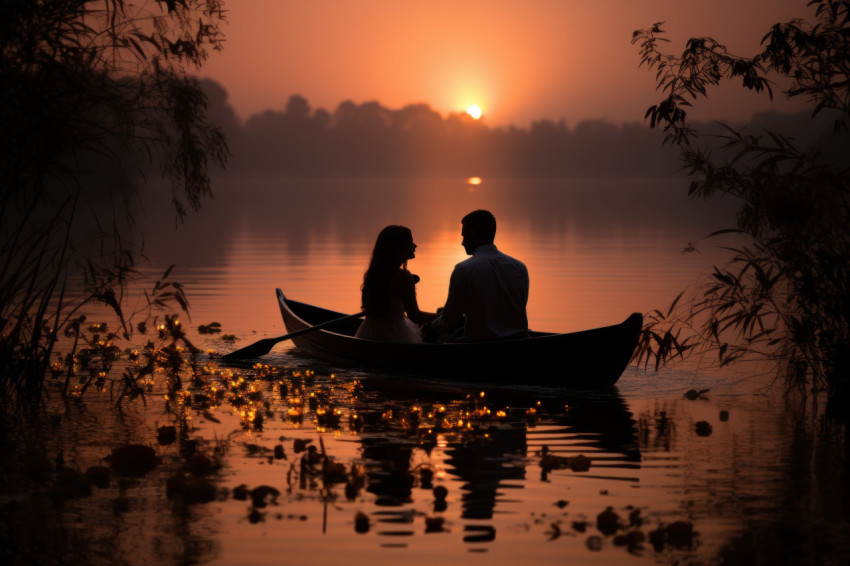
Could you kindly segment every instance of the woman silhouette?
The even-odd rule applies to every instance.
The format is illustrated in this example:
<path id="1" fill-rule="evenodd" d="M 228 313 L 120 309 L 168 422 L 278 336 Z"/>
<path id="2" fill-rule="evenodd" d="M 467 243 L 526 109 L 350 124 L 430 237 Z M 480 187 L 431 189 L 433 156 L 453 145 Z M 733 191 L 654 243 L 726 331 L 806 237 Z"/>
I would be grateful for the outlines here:
<path id="1" fill-rule="evenodd" d="M 391 225 L 384 228 L 378 235 L 362 287 L 362 306 L 367 316 L 356 333 L 356 337 L 380 341 L 413 343 L 422 341 L 419 325 L 425 324 L 436 318 L 436 314 L 421 311 L 416 300 L 415 283 L 416 277 L 406 269 L 408 260 L 414 258 L 416 246 L 409 228 L 403 226 Z"/>

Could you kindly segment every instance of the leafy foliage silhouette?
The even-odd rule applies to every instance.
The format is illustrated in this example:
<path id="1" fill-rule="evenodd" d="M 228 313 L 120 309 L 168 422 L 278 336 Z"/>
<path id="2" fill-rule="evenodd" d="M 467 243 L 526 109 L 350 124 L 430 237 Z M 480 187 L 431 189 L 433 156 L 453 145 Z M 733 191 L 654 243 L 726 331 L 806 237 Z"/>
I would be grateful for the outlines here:
<path id="1" fill-rule="evenodd" d="M 667 132 L 666 141 L 680 145 L 684 164 L 692 180 L 688 194 L 699 198 L 736 198 L 740 204 L 735 231 L 748 243 L 728 248 L 732 257 L 727 265 L 715 268 L 708 281 L 686 301 L 681 294 L 666 312 L 654 311 L 643 335 L 638 360 L 645 366 L 654 361 L 656 365 L 695 352 L 716 354 L 721 365 L 754 355 L 778 363 L 790 390 L 828 390 L 832 399 L 846 399 L 850 391 L 850 205 L 847 122 L 850 117 L 850 95 L 847 78 L 850 67 L 850 5 L 847 1 L 813 0 L 814 22 L 799 20 L 775 24 L 762 40 L 763 50 L 751 58 L 736 57 L 712 38 L 689 39 L 681 57 L 662 53 L 658 47 L 665 41 L 660 23 L 634 33 L 633 42 L 640 45 L 641 63 L 657 71 L 657 87 L 666 97 L 646 111 L 651 125 Z M 744 130 L 727 126 L 719 149 L 707 150 L 691 143 L 701 134 L 688 122 L 687 108 L 723 81 L 740 79 L 744 88 L 773 95 L 772 73 L 783 82 L 785 96 L 806 99 L 812 106 L 812 118 L 827 110 L 835 126 L 814 148 L 800 148 L 794 139 L 771 130 L 755 135 Z"/>
<path id="2" fill-rule="evenodd" d="M 135 2 L 128 0 L 7 0 L 0 7 L 0 167 L 0 398 L 39 397 L 54 344 L 61 332 L 86 304 L 101 303 L 115 310 L 122 323 L 122 334 L 128 337 L 132 330 L 121 310 L 123 288 L 134 277 L 141 250 L 127 242 L 126 227 L 132 225 L 134 210 L 133 195 L 145 161 L 158 163 L 172 187 L 172 201 L 179 219 L 211 193 L 210 166 L 223 166 L 228 152 L 224 136 L 206 120 L 206 98 L 198 81 L 187 75 L 187 68 L 199 68 L 211 49 L 221 48 L 222 3 L 218 0 L 183 0 L 164 2 Z M 82 291 L 73 291 L 72 275 L 83 273 Z"/>

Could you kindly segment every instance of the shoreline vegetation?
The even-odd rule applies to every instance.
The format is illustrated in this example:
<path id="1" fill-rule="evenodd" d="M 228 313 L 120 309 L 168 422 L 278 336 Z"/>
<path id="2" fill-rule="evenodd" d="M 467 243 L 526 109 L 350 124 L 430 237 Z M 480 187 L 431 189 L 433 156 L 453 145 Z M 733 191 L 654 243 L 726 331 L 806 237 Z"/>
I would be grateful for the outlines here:
<path id="1" fill-rule="evenodd" d="M 712 37 L 690 39 L 681 55 L 670 55 L 661 48 L 666 41 L 661 23 L 634 33 L 632 42 L 640 47 L 641 64 L 656 72 L 657 88 L 665 96 L 646 111 L 651 125 L 666 134 L 665 143 L 678 146 L 691 181 L 689 195 L 704 199 L 730 197 L 740 200 L 736 229 L 715 231 L 714 235 L 733 231 L 749 239 L 747 244 L 729 249 L 729 263 L 715 268 L 709 279 L 694 294 L 677 297 L 666 310 L 651 313 L 640 347 L 639 362 L 660 364 L 685 355 L 715 356 L 721 367 L 752 356 L 774 362 L 790 393 L 829 393 L 828 413 L 850 423 L 850 232 L 846 229 L 850 222 L 850 83 L 846 80 L 850 63 L 850 3 L 834 0 L 810 0 L 813 21 L 796 20 L 774 25 L 761 39 L 762 51 L 750 57 L 735 56 Z M 741 81 L 743 88 L 772 97 L 778 79 L 782 80 L 784 96 L 806 100 L 810 104 L 812 121 L 827 114 L 833 125 L 829 143 L 808 146 L 780 131 L 769 130 L 757 133 L 726 124 L 719 148 L 704 145 L 702 132 L 688 120 L 687 109 L 710 94 L 710 89 L 722 82 Z"/>
<path id="2" fill-rule="evenodd" d="M 122 296 L 127 283 L 135 277 L 142 251 L 129 235 L 137 208 L 139 163 L 152 164 L 171 185 L 171 201 L 179 220 L 211 194 L 210 169 L 225 166 L 228 150 L 223 134 L 206 119 L 206 99 L 199 85 L 186 71 L 199 68 L 212 50 L 220 49 L 223 39 L 219 26 L 225 14 L 218 0 L 185 0 L 138 4 L 125 0 L 72 0 L 64 2 L 8 0 L 0 8 L 0 123 L 4 124 L 0 144 L 0 386 L 0 403 L 7 406 L 39 399 L 58 335 L 73 331 L 81 309 L 92 302 L 112 307 L 126 338 L 133 332 L 122 315 Z M 84 280 L 84 293 L 74 295 L 69 284 L 72 277 Z"/>

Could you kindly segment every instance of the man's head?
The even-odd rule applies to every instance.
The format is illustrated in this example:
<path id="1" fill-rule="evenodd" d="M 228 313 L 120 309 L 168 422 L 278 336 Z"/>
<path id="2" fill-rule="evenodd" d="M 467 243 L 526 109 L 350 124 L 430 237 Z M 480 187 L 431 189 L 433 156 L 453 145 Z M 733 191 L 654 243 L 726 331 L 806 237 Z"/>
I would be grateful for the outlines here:
<path id="1" fill-rule="evenodd" d="M 462 245 L 469 256 L 480 246 L 493 243 L 496 231 L 496 221 L 494 216 L 489 211 L 483 210 L 476 210 L 466 215 L 462 220 Z"/>

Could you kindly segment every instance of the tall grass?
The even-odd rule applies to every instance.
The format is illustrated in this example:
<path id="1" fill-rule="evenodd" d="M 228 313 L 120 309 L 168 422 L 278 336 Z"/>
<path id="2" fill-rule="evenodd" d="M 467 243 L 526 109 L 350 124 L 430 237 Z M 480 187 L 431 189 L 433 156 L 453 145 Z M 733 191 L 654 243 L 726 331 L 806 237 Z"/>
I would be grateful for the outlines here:
<path id="1" fill-rule="evenodd" d="M 88 303 L 104 303 L 114 310 L 124 334 L 129 334 L 120 303 L 124 287 L 136 273 L 142 249 L 132 236 L 137 192 L 154 164 L 172 185 L 172 201 L 179 219 L 212 193 L 208 168 L 226 163 L 227 147 L 223 135 L 206 121 L 206 97 L 186 70 L 203 64 L 208 50 L 221 48 L 222 3 L 217 0 L 186 0 L 175 2 L 112 0 L 7 0 L 0 5 L 0 198 L 0 400 L 39 398 L 55 342 Z"/>

